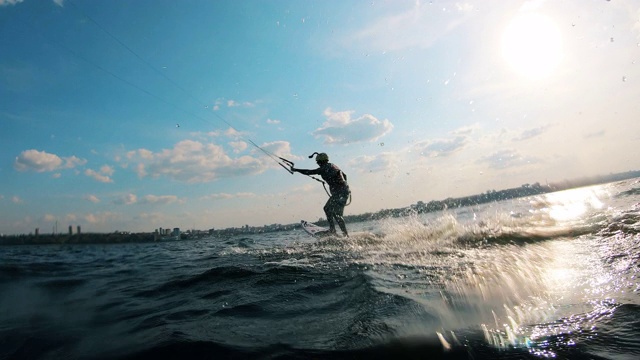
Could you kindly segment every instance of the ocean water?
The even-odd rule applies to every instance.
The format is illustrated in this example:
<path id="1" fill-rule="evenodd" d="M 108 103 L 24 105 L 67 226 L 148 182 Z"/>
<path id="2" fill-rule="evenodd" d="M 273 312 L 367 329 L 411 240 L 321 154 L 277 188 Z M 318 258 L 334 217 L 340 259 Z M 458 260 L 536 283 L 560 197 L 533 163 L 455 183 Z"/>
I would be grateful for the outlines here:
<path id="1" fill-rule="evenodd" d="M 348 224 L 353 237 L 315 240 L 301 230 L 218 239 L 132 244 L 20 246 L 0 246 L 0 359 L 139 359 L 152 358 L 219 359 L 232 358 L 299 359 L 408 359 L 640 359 L 640 180 L 632 180 L 422 215 L 378 221 Z"/>

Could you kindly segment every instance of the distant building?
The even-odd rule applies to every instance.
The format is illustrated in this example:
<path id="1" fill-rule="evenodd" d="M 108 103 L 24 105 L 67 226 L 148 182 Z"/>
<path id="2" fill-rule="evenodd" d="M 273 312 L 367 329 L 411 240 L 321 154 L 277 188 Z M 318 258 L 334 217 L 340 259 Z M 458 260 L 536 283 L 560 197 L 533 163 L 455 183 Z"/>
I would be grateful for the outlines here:
<path id="1" fill-rule="evenodd" d="M 72 225 L 69 225 L 68 230 L 68 235 L 71 236 L 72 234 Z"/>
<path id="2" fill-rule="evenodd" d="M 81 233 L 81 226 L 79 225 L 77 225 L 77 235 L 80 235 Z"/>

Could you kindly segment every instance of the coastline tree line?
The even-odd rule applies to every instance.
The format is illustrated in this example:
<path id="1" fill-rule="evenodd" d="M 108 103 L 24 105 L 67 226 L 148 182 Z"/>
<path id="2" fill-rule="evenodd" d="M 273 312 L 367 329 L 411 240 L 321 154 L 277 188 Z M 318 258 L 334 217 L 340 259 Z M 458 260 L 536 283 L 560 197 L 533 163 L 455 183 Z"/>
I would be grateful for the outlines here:
<path id="1" fill-rule="evenodd" d="M 516 188 L 500 190 L 489 190 L 481 194 L 441 200 L 433 200 L 426 203 L 422 201 L 404 208 L 388 209 L 383 209 L 378 212 L 344 216 L 347 222 L 358 222 L 425 213 L 501 201 L 587 186 L 625 180 L 640 177 L 640 171 L 628 171 L 628 172 L 590 177 L 542 185 L 537 182 L 533 184 L 525 184 Z M 0 237 L 0 245 L 41 244 L 119 243 L 133 243 L 157 241 L 157 237 L 152 233 L 125 233 L 116 232 L 105 234 L 98 233 L 68 234 L 29 234 L 5 236 Z M 248 232 L 248 229 L 229 228 L 200 234 L 195 238 L 200 238 L 205 235 L 216 237 L 227 237 Z M 252 232 L 257 233 L 290 230 L 299 226 L 298 224 L 253 228 Z M 317 224 L 326 226 L 326 220 L 320 219 Z M 180 239 L 191 238 L 183 234 Z"/>

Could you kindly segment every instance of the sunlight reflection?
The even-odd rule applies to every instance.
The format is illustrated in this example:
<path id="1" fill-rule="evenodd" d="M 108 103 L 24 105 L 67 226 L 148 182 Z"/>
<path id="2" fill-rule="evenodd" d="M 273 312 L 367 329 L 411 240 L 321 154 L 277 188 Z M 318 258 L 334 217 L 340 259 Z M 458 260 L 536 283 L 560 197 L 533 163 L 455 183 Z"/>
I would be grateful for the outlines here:
<path id="1" fill-rule="evenodd" d="M 571 346 L 575 344 L 574 334 L 578 334 L 589 330 L 594 322 L 604 316 L 609 316 L 616 305 L 615 300 L 608 299 L 608 295 L 616 285 L 611 276 L 589 249 L 586 241 L 576 239 L 572 241 L 555 241 L 529 247 L 528 251 L 520 252 L 519 267 L 535 259 L 528 268 L 527 275 L 521 278 L 520 284 L 527 283 L 527 292 L 520 286 L 520 296 L 513 298 L 523 300 L 518 304 L 514 301 L 509 305 L 509 298 L 503 298 L 504 304 L 503 309 L 496 309 L 494 313 L 494 325 L 482 324 L 482 330 L 488 343 L 498 348 L 515 347 L 527 348 L 534 355 L 544 357 L 553 357 L 557 355 L 550 349 L 549 338 L 553 338 L 554 346 Z M 566 204 L 568 199 L 585 199 L 584 195 L 579 192 L 565 198 L 562 203 Z M 505 266 L 501 271 L 515 271 Z M 526 324 L 539 324 L 531 327 Z M 539 281 L 531 281 L 535 277 Z"/>
<path id="2" fill-rule="evenodd" d="M 548 213 L 551 218 L 557 221 L 567 221 L 576 220 L 580 218 L 590 210 L 597 209 L 601 209 L 604 205 L 600 200 L 597 193 L 598 188 L 590 188 L 576 189 L 547 194 L 545 198 Z"/>

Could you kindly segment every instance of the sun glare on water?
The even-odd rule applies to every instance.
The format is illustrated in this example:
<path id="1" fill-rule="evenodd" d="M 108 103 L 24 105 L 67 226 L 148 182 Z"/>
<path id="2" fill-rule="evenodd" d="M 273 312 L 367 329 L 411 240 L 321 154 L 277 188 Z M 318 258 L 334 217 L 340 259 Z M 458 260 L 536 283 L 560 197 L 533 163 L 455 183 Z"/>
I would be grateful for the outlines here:
<path id="1" fill-rule="evenodd" d="M 541 14 L 531 13 L 517 15 L 505 28 L 502 39 L 502 55 L 511 68 L 522 75 L 532 79 L 549 76 L 562 60 L 562 44 L 560 31 L 550 18 Z"/>

